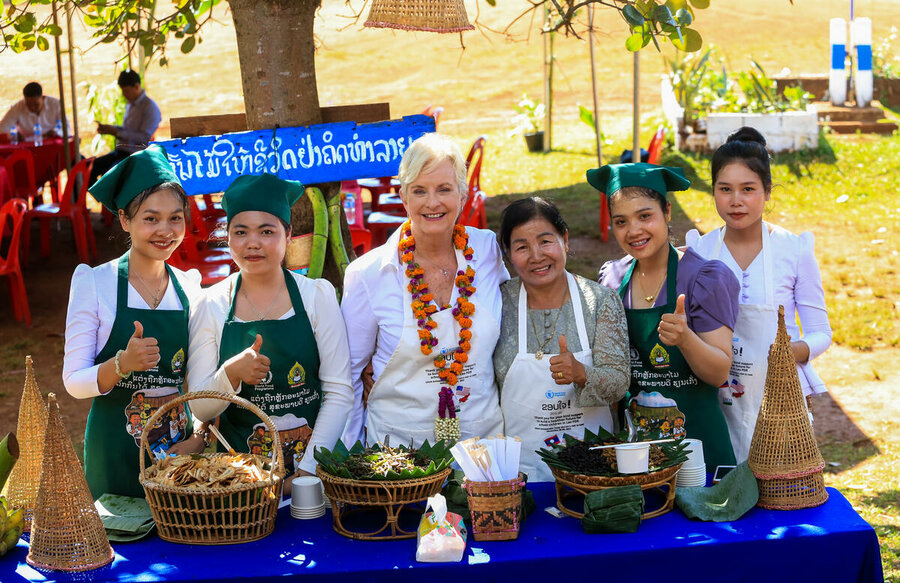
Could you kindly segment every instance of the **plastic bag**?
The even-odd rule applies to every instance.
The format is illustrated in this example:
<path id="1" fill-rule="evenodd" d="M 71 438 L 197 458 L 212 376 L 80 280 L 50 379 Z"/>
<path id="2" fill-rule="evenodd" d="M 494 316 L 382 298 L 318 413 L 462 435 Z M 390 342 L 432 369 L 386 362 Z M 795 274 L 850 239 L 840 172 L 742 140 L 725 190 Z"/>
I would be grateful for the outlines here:
<path id="1" fill-rule="evenodd" d="M 421 520 L 417 533 L 417 540 L 416 561 L 421 562 L 459 562 L 462 558 L 465 551 L 467 531 L 461 516 L 447 511 L 446 499 L 440 494 L 428 498 L 426 511 Z M 428 513 L 428 506 L 433 510 Z"/>

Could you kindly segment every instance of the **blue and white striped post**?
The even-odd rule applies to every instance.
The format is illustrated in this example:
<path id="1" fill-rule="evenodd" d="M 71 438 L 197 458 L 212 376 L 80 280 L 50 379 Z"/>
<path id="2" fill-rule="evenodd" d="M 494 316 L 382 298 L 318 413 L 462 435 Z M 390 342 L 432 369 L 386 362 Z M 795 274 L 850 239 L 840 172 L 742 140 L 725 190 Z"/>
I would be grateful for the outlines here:
<path id="1" fill-rule="evenodd" d="M 857 107 L 868 107 L 873 97 L 872 45 L 872 22 L 870 18 L 864 17 L 854 19 L 851 23 L 851 38 L 856 50 L 856 61 L 855 80 L 856 102 Z"/>
<path id="2" fill-rule="evenodd" d="M 839 18 L 831 18 L 830 24 L 831 64 L 829 80 L 829 91 L 831 103 L 836 106 L 843 106 L 847 96 L 847 78 L 845 66 L 846 55 L 847 28 L 845 19 Z"/>

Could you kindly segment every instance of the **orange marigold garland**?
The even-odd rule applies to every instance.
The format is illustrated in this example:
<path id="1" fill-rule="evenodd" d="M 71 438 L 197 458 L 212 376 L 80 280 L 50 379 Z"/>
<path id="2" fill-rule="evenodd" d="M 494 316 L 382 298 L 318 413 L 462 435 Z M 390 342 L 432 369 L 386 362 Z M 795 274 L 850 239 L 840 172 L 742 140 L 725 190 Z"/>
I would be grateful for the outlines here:
<path id="1" fill-rule="evenodd" d="M 435 357 L 434 363 L 444 384 L 439 391 L 438 416 L 435 421 L 435 438 L 457 440 L 462 436 L 453 400 L 453 387 L 457 382 L 468 356 L 472 334 L 470 330 L 475 307 L 468 299 L 476 290 L 472 284 L 476 271 L 468 264 L 465 270 L 458 270 L 455 282 L 458 292 L 457 305 L 452 310 L 453 317 L 460 324 L 459 343 L 449 364 L 445 354 Z M 438 342 L 431 332 L 437 325 L 430 316 L 439 310 L 434 301 L 434 297 L 424 281 L 424 271 L 414 260 L 415 242 L 411 232 L 410 223 L 408 219 L 401 227 L 402 234 L 398 248 L 400 259 L 406 266 L 405 273 L 410 282 L 408 288 L 412 295 L 411 309 L 419 327 L 420 349 L 424 355 L 430 355 Z M 464 227 L 455 224 L 453 234 L 453 246 L 462 252 L 467 261 L 472 261 L 474 251 L 468 245 L 468 235 Z"/>

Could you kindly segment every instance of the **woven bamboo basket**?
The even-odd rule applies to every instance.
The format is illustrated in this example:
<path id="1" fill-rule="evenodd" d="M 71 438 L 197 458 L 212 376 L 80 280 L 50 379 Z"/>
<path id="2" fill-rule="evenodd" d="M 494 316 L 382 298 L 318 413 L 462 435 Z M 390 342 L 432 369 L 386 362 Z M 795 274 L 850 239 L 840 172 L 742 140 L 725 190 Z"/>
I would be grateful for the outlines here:
<path id="1" fill-rule="evenodd" d="M 110 563 L 114 556 L 102 522 L 96 509 L 82 469 L 61 419 L 55 396 L 51 393 L 48 398 L 49 406 L 41 481 L 35 505 L 27 563 L 38 568 L 73 572 L 94 569 Z"/>
<path id="2" fill-rule="evenodd" d="M 146 436 L 148 432 L 143 432 L 141 439 L 140 465 L 142 485 L 161 539 L 172 542 L 205 545 L 244 543 L 261 539 L 273 531 L 279 503 L 281 498 L 284 465 L 281 447 L 273 447 L 270 476 L 257 482 L 224 487 L 204 488 L 160 485 L 148 477 L 149 469 L 145 467 L 145 452 L 152 457 Z M 183 395 L 168 402 L 158 409 L 145 425 L 151 427 L 170 409 L 191 400 L 208 398 L 224 400 L 247 409 L 259 417 L 273 435 L 273 444 L 279 444 L 277 431 L 271 419 L 254 404 L 238 396 L 211 391 L 202 391 Z M 203 454 L 208 458 L 229 457 L 230 453 Z"/>
<path id="3" fill-rule="evenodd" d="M 824 503 L 828 496 L 822 474 L 825 465 L 810 423 L 786 326 L 783 306 L 779 306 L 777 335 L 768 353 L 768 367 L 762 403 L 751 443 L 748 464 L 757 479 L 760 497 L 758 505 L 766 508 L 787 509 L 810 507 Z"/>
<path id="4" fill-rule="evenodd" d="M 324 471 L 321 467 L 317 467 L 317 474 L 322 480 L 326 495 L 331 501 L 332 506 L 333 526 L 336 532 L 349 538 L 360 540 L 395 540 L 415 538 L 417 532 L 404 530 L 399 524 L 399 513 L 404 510 L 413 510 L 420 514 L 424 512 L 424 508 L 408 508 L 409 504 L 425 501 L 429 497 L 439 493 L 444 482 L 451 472 L 450 468 L 422 478 L 399 480 L 355 480 L 338 477 Z M 385 523 L 376 530 L 367 532 L 360 532 L 349 529 L 342 520 L 351 514 L 373 508 L 378 507 L 384 510 L 386 517 Z"/>
<path id="5" fill-rule="evenodd" d="M 517 478 L 505 481 L 475 482 L 465 480 L 463 485 L 468 494 L 468 501 L 472 522 L 472 530 L 474 541 L 484 541 L 514 540 L 518 538 L 523 512 L 522 503 L 523 499 L 524 477 L 521 472 Z"/>
<path id="6" fill-rule="evenodd" d="M 679 464 L 646 474 L 624 475 L 608 477 L 602 476 L 591 476 L 576 474 L 554 467 L 550 467 L 556 481 L 557 506 L 560 510 L 568 515 L 579 519 L 583 518 L 583 513 L 568 507 L 564 504 L 564 500 L 581 495 L 586 495 L 594 491 L 629 485 L 639 485 L 644 491 L 655 490 L 665 498 L 662 507 L 643 513 L 642 520 L 662 515 L 670 511 L 674 508 L 677 473 L 683 464 Z"/>
<path id="7" fill-rule="evenodd" d="M 47 419 L 47 410 L 35 378 L 31 355 L 25 357 L 26 376 L 20 403 L 16 434 L 21 445 L 19 458 L 9 477 L 7 496 L 10 507 L 23 509 L 25 516 L 25 532 L 30 532 L 34 509 L 40 485 Z"/>
<path id="8" fill-rule="evenodd" d="M 475 29 L 468 20 L 463 0 L 373 0 L 367 21 L 363 23 L 365 27 L 388 28 L 444 33 L 460 32 Z"/>
<path id="9" fill-rule="evenodd" d="M 822 472 L 817 472 L 803 477 L 771 480 L 758 479 L 757 483 L 759 494 L 758 506 L 769 509 L 782 510 L 789 510 L 819 506 L 825 503 L 829 496 L 826 489 Z"/>

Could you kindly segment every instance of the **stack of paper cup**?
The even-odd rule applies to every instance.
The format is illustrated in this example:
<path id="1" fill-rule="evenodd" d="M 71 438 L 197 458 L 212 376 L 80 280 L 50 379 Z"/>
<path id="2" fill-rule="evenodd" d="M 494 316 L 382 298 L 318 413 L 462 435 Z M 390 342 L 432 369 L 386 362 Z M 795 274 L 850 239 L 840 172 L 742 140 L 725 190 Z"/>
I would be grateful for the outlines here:
<path id="1" fill-rule="evenodd" d="M 677 473 L 677 487 L 693 487 L 706 485 L 706 466 L 703 451 L 702 442 L 698 439 L 684 439 L 685 443 L 689 445 L 686 450 L 688 454 L 688 459 Z"/>
<path id="2" fill-rule="evenodd" d="M 294 479 L 292 483 L 291 514 L 294 518 L 303 519 L 308 519 L 317 518 L 325 514 L 325 509 L 324 492 L 322 482 L 318 477 L 312 476 L 301 476 Z"/>

